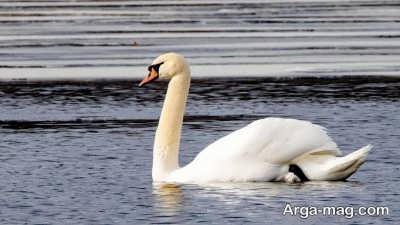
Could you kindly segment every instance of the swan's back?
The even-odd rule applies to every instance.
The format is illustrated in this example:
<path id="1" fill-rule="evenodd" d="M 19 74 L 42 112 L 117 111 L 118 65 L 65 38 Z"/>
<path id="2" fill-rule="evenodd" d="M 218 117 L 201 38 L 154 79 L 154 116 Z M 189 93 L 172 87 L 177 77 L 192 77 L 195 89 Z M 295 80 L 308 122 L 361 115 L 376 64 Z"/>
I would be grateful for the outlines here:
<path id="1" fill-rule="evenodd" d="M 255 121 L 243 128 L 239 129 L 209 145 L 196 157 L 194 161 L 211 160 L 226 160 L 227 158 L 254 157 L 269 163 L 277 164 L 288 163 L 294 159 L 306 153 L 311 153 L 322 152 L 325 154 L 330 154 L 335 156 L 342 155 L 336 144 L 326 133 L 325 128 L 307 121 L 291 119 L 275 118 L 266 118 Z"/>

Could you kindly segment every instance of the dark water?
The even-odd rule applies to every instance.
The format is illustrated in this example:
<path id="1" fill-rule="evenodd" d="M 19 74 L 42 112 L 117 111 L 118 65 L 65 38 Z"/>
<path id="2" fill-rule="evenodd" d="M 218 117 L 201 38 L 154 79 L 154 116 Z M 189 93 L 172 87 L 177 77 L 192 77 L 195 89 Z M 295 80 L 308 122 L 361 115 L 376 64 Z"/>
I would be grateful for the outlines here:
<path id="1" fill-rule="evenodd" d="M 246 223 L 263 224 L 290 224 L 301 222 L 312 224 L 348 223 L 353 224 L 397 224 L 400 218 L 399 175 L 400 100 L 400 80 L 392 78 L 355 78 L 347 77 L 327 79 L 306 78 L 302 79 L 197 79 L 193 80 L 183 131 L 181 151 L 181 165 L 185 164 L 210 142 L 259 118 L 270 116 L 289 117 L 309 120 L 327 127 L 331 135 L 346 154 L 371 142 L 375 147 L 364 166 L 346 182 L 313 182 L 296 185 L 273 183 L 214 184 L 205 186 L 187 185 L 160 187 L 153 186 L 151 179 L 152 143 L 166 83 L 158 83 L 139 89 L 134 82 L 94 83 L 45 83 L 15 84 L 1 83 L 0 88 L 0 209 L 0 224 L 191 224 L 195 223 L 216 224 L 242 224 Z M 301 206 L 385 206 L 390 208 L 390 216 L 356 216 L 350 219 L 340 216 L 312 216 L 307 219 L 281 215 L 286 203 Z"/>
<path id="2" fill-rule="evenodd" d="M 68 0 L 12 1 L 0 0 L 0 224 L 228 224 L 294 224 L 300 222 L 311 224 L 397 224 L 400 219 L 399 180 L 400 90 L 400 2 L 396 0 L 283 0 L 224 0 L 144 1 L 122 0 Z M 375 146 L 365 165 L 346 182 L 314 182 L 295 185 L 267 183 L 216 184 L 205 186 L 192 185 L 153 187 L 151 179 L 152 143 L 165 89 L 165 82 L 138 89 L 136 81 L 126 81 L 142 77 L 153 58 L 165 51 L 176 51 L 184 54 L 192 66 L 192 77 L 203 77 L 193 81 L 183 130 L 181 164 L 186 164 L 209 143 L 257 119 L 269 116 L 288 117 L 309 120 L 327 127 L 345 154 L 369 143 Z M 306 219 L 282 215 L 286 202 L 298 206 L 386 206 L 391 210 L 388 216 L 356 216 L 350 219 L 340 216 L 316 216 Z M 84 82 L 100 79 L 113 80 L 126 79 L 120 82 Z M 52 79 L 59 82 L 32 82 Z M 59 80 L 74 80 L 79 82 L 64 83 Z M 237 77 L 231 80 L 215 77 Z M 23 82 L 3 83 L 11 80 L 18 80 Z M 275 77 L 293 77 L 279 80 Z"/>

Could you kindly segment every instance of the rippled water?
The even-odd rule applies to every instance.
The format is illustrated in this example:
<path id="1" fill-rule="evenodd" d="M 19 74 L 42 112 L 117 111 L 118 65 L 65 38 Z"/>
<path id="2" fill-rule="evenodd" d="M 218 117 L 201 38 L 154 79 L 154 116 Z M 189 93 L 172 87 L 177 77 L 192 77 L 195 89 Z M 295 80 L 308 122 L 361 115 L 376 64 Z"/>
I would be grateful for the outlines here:
<path id="1" fill-rule="evenodd" d="M 45 1 L 0 1 L 0 54 L 1 80 L 20 79 L 40 80 L 47 79 L 94 79 L 98 78 L 117 79 L 125 79 L 142 76 L 143 67 L 151 62 L 153 58 L 162 52 L 175 51 L 183 53 L 193 66 L 193 76 L 294 76 L 377 75 L 398 76 L 400 47 L 400 2 L 396 0 L 375 1 L 369 0 L 350 1 L 342 0 L 274 0 L 264 1 L 258 0 L 244 1 L 240 0 L 202 1 L 191 0 L 177 1 L 80 0 L 76 1 Z"/>
<path id="2" fill-rule="evenodd" d="M 0 192 L 0 224 L 225 224 L 293 224 L 301 222 L 309 224 L 397 224 L 400 219 L 399 181 L 400 95 L 400 4 L 399 0 L 359 1 L 335 0 L 262 0 L 180 1 L 76 0 L 0 1 Z M 310 182 L 293 185 L 277 183 L 254 183 L 165 186 L 153 186 L 151 179 L 152 143 L 166 85 L 161 81 L 144 88 L 137 88 L 137 79 L 146 73 L 146 67 L 159 53 L 175 50 L 184 54 L 192 66 L 193 81 L 183 131 L 180 160 L 183 166 L 208 144 L 256 119 L 271 116 L 305 119 L 326 126 L 345 154 L 371 142 L 375 147 L 364 166 L 346 182 Z M 386 206 L 391 210 L 388 216 L 359 216 L 349 219 L 342 216 L 314 216 L 307 219 L 282 215 L 286 202 L 296 206 Z M 99 79 L 114 80 L 107 82 L 85 82 Z"/>
<path id="3" fill-rule="evenodd" d="M 375 145 L 365 165 L 346 182 L 312 182 L 296 185 L 269 183 L 212 184 L 204 186 L 189 185 L 153 187 L 151 179 L 152 143 L 166 83 L 155 83 L 144 88 L 138 88 L 134 82 L 109 83 L 64 83 L 0 84 L 0 160 L 1 164 L 0 177 L 0 222 L 4 224 L 143 224 L 155 223 L 188 224 L 196 223 L 217 224 L 229 223 L 236 224 L 252 223 L 257 224 L 291 224 L 302 221 L 312 224 L 336 223 L 369 224 L 396 224 L 399 219 L 399 158 L 400 117 L 397 111 L 400 106 L 400 79 L 364 78 L 300 79 L 197 79 L 193 81 L 183 130 L 181 158 L 182 166 L 188 162 L 209 143 L 259 118 L 270 116 L 288 117 L 309 120 L 329 128 L 330 134 L 346 154 L 370 142 Z M 351 219 L 340 216 L 316 216 L 305 219 L 281 215 L 286 202 L 300 206 L 386 206 L 390 208 L 390 216 L 372 217 L 357 216 Z"/>

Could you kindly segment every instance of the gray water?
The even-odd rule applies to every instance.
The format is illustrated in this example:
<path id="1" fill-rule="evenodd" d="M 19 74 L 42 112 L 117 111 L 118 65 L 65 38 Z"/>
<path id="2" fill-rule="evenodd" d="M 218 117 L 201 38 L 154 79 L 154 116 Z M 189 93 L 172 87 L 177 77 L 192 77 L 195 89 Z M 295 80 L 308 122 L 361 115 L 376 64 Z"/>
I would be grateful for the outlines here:
<path id="1" fill-rule="evenodd" d="M 350 1 L 342 0 L 277 0 L 263 1 L 259 0 L 243 1 L 239 0 L 201 1 L 194 0 L 176 1 L 157 0 L 153 1 L 104 0 L 52 1 L 2 1 L 0 3 L 0 80 L 21 79 L 37 80 L 50 79 L 91 79 L 104 78 L 125 79 L 143 77 L 143 68 L 162 52 L 177 51 L 185 55 L 191 64 L 194 76 L 313 76 L 374 75 L 398 76 L 400 47 L 400 2 L 396 0 L 375 1 L 371 0 Z"/>
<path id="2" fill-rule="evenodd" d="M 189 224 L 197 223 L 216 224 L 230 223 L 235 224 L 291 224 L 302 221 L 310 224 L 339 223 L 364 224 L 395 224 L 400 220 L 399 205 L 399 158 L 400 117 L 397 110 L 400 106 L 400 79 L 367 78 L 297 79 L 280 80 L 263 78 L 195 80 L 192 85 L 183 131 L 180 159 L 182 165 L 186 164 L 209 143 L 259 118 L 271 116 L 288 117 L 308 120 L 329 128 L 329 132 L 346 154 L 370 142 L 375 146 L 365 165 L 346 182 L 311 182 L 295 185 L 280 183 L 253 183 L 167 186 L 159 187 L 152 185 L 151 177 L 152 143 L 166 83 L 155 83 L 144 88 L 138 88 L 134 82 L 108 83 L 49 83 L 0 85 L 0 114 L 0 166 L 0 223 L 5 224 Z M 286 203 L 301 206 L 332 206 L 355 207 L 384 206 L 390 209 L 389 216 L 355 216 L 350 219 L 343 216 L 314 216 L 307 219 L 281 215 Z"/>
<path id="3" fill-rule="evenodd" d="M 333 224 L 397 224 L 400 219 L 399 179 L 400 93 L 399 63 L 400 45 L 400 1 L 378 1 L 305 0 L 271 1 L 129 1 L 97 0 L 75 1 L 0 1 L 0 119 L 0 224 L 248 224 Z M 138 79 L 146 73 L 146 67 L 156 56 L 165 51 L 177 51 L 184 54 L 192 66 L 193 79 L 183 128 L 180 161 L 181 165 L 188 163 L 209 143 L 257 119 L 270 116 L 287 117 L 308 120 L 326 127 L 345 154 L 370 143 L 375 146 L 366 163 L 346 182 L 309 182 L 293 185 L 278 183 L 256 183 L 153 186 L 151 179 L 152 144 L 166 84 L 161 81 L 142 88 L 137 87 Z M 389 208 L 391 214 L 384 216 L 311 216 L 306 219 L 295 216 L 281 215 L 287 202 L 295 206 L 332 206 L 355 207 L 384 206 Z"/>

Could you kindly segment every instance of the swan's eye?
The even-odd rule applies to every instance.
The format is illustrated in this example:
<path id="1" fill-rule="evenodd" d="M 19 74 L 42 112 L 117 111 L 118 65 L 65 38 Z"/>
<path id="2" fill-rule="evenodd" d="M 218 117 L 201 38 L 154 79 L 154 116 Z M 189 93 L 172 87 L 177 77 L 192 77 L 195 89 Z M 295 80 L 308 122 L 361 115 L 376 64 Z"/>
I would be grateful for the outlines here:
<path id="1" fill-rule="evenodd" d="M 160 62 L 162 63 L 155 64 L 148 66 L 148 70 L 150 73 L 153 68 L 158 74 L 159 72 L 159 67 L 165 62 Z"/>

